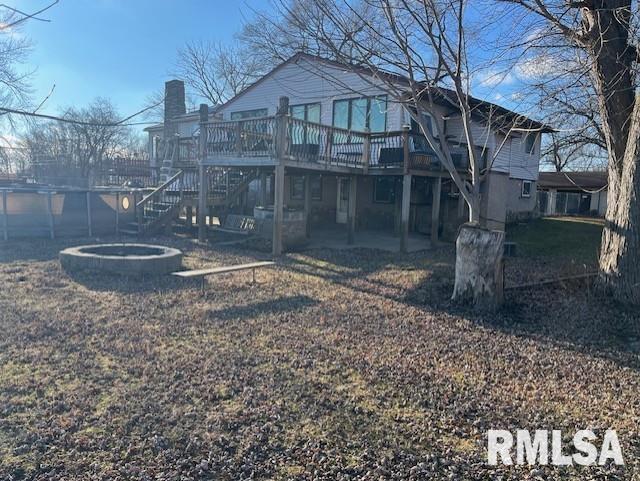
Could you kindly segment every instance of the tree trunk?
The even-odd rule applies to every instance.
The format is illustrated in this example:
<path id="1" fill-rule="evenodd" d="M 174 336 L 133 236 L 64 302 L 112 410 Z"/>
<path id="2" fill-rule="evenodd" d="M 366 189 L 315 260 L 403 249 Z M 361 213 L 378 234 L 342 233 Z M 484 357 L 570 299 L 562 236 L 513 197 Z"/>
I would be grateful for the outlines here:
<path id="1" fill-rule="evenodd" d="M 640 149 L 640 104 L 637 104 L 631 120 L 632 129 L 630 135 L 632 140 L 628 143 L 623 163 L 621 175 L 612 162 L 609 166 L 609 181 L 607 199 L 608 203 L 599 258 L 600 272 L 598 284 L 616 299 L 625 303 L 640 304 L 640 262 L 638 262 L 638 254 L 640 247 L 640 180 L 637 168 L 637 160 Z"/>
<path id="2" fill-rule="evenodd" d="M 455 282 L 452 300 L 463 303 L 469 303 L 479 310 L 495 310 L 503 303 L 503 272 L 502 267 L 504 232 L 488 230 L 475 224 L 464 224 L 460 229 L 456 243 L 456 255 Z"/>

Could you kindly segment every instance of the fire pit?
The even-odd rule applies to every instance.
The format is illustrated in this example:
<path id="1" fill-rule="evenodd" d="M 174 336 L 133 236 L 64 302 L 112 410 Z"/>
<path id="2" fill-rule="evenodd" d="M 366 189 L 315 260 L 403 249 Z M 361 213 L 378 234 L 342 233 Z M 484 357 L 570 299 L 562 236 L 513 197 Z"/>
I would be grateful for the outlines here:
<path id="1" fill-rule="evenodd" d="M 182 254 L 181 250 L 163 246 L 128 243 L 116 243 L 112 244 L 103 244 L 74 247 L 63 250 L 59 254 L 60 261 L 63 268 L 68 271 L 87 270 L 85 271 L 103 272 L 122 275 L 160 275 L 181 270 Z"/>

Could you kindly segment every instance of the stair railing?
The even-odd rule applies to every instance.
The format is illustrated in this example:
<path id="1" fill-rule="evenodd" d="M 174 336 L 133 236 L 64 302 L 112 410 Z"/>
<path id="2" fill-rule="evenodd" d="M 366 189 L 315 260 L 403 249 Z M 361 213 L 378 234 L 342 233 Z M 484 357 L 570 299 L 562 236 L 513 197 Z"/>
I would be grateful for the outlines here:
<path id="1" fill-rule="evenodd" d="M 136 212 L 137 216 L 139 233 L 144 233 L 145 215 L 145 210 L 150 206 L 152 206 L 157 203 L 166 203 L 171 204 L 170 208 L 183 202 L 183 192 L 182 179 L 184 175 L 184 171 L 181 170 L 149 194 L 143 197 L 136 205 Z M 171 196 L 166 196 L 165 193 L 173 186 L 177 187 L 177 200 L 175 195 Z"/>

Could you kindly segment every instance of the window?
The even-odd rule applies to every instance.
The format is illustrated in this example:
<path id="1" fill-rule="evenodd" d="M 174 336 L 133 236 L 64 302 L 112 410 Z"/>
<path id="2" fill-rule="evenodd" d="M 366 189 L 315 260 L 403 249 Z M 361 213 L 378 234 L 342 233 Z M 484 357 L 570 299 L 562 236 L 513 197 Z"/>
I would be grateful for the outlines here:
<path id="1" fill-rule="evenodd" d="M 290 183 L 290 196 L 291 200 L 304 200 L 305 190 L 304 176 L 292 176 Z M 311 199 L 315 201 L 322 201 L 322 182 L 320 176 L 312 176 L 310 181 L 311 191 Z"/>
<path id="2" fill-rule="evenodd" d="M 231 115 L 231 120 L 240 120 L 257 118 L 266 117 L 268 114 L 268 109 L 264 108 L 262 109 L 248 110 L 244 111 L 232 112 Z"/>
<path id="3" fill-rule="evenodd" d="M 354 131 L 363 131 L 367 128 L 372 132 L 384 132 L 386 128 L 387 96 L 376 96 L 378 97 L 344 99 L 334 101 L 333 108 L 333 126 Z"/>
<path id="4" fill-rule="evenodd" d="M 522 184 L 521 196 L 526 198 L 531 197 L 531 193 L 532 183 L 533 182 L 524 180 L 523 179 Z"/>
<path id="5" fill-rule="evenodd" d="M 388 176 L 382 177 L 376 177 L 374 181 L 374 203 L 393 203 L 395 200 L 395 181 L 394 177 Z"/>
<path id="6" fill-rule="evenodd" d="M 290 106 L 290 114 L 292 118 L 315 123 L 320 123 L 320 103 L 314 103 L 312 104 L 306 104 Z M 315 145 L 319 144 L 319 131 L 312 126 L 305 126 L 302 128 L 292 128 L 290 133 L 292 145 Z"/>
<path id="7" fill-rule="evenodd" d="M 320 103 L 314 103 L 310 104 L 294 105 L 290 106 L 290 114 L 293 118 L 307 121 L 316 123 L 320 123 Z"/>
<path id="8" fill-rule="evenodd" d="M 290 179 L 290 196 L 291 200 L 304 200 L 304 189 L 305 185 L 304 181 L 304 177 L 300 176 L 292 176 Z"/>
<path id="9" fill-rule="evenodd" d="M 529 133 L 525 138 L 525 152 L 529 154 L 530 155 L 534 155 L 537 137 L 538 136 L 534 133 Z"/>

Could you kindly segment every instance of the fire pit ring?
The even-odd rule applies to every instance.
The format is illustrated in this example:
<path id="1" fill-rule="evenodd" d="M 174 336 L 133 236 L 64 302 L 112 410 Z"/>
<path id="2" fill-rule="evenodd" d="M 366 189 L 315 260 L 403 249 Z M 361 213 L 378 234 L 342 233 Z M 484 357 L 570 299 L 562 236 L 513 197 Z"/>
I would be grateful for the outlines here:
<path id="1" fill-rule="evenodd" d="M 125 276 L 148 275 L 161 275 L 180 270 L 182 262 L 182 252 L 177 249 L 164 246 L 132 243 L 112 243 L 80 246 L 64 249 L 59 254 L 60 263 L 66 271 L 76 271 L 80 270 L 116 274 Z"/>

